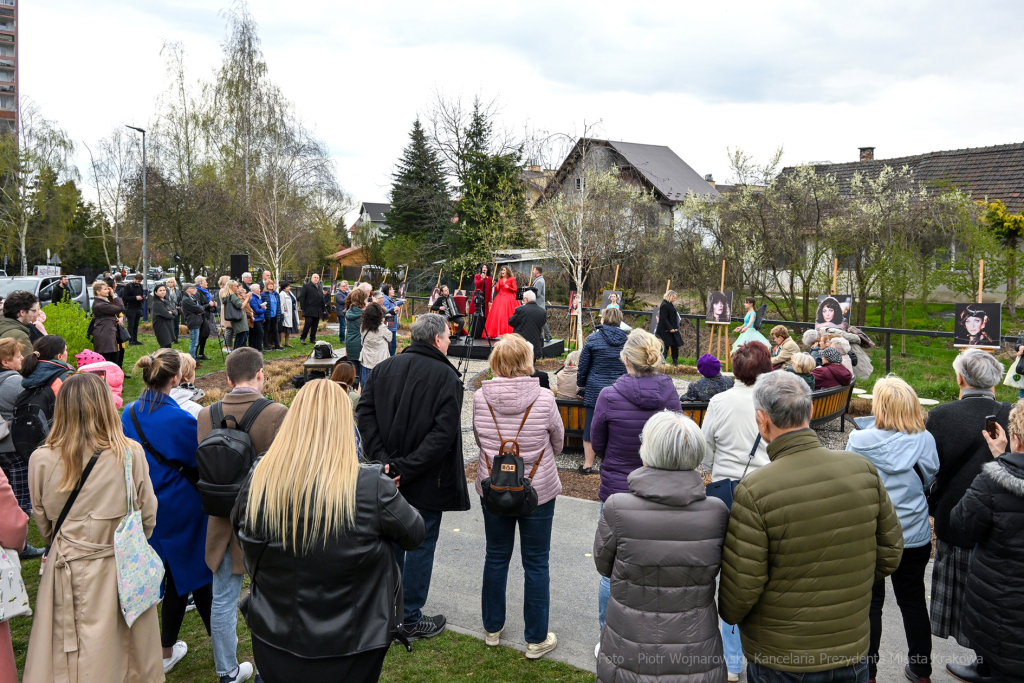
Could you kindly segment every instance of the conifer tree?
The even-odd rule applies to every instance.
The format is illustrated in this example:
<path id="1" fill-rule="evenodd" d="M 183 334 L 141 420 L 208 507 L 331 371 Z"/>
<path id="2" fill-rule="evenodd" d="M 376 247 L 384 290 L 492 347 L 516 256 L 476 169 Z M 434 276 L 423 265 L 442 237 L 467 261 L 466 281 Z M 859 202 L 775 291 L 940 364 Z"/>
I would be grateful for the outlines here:
<path id="1" fill-rule="evenodd" d="M 446 225 L 449 221 L 453 211 L 442 163 L 436 151 L 431 145 L 418 118 L 410 134 L 410 143 L 405 149 L 394 174 L 391 192 L 391 210 L 387 213 L 388 236 L 395 238 L 411 238 L 427 249 L 440 244 Z"/>

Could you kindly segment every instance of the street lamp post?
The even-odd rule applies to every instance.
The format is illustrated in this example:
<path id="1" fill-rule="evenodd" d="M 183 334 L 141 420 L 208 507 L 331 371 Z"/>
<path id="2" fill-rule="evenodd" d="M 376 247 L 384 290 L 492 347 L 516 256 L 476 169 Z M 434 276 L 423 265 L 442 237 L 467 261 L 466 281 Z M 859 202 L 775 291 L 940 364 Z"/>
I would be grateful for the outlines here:
<path id="1" fill-rule="evenodd" d="M 148 255 L 148 244 L 146 206 L 146 178 L 147 174 L 146 155 L 146 130 L 129 125 L 128 128 L 142 133 L 142 149 L 143 153 L 142 162 L 142 253 L 143 261 L 144 291 L 148 293 L 149 289 L 148 280 L 149 276 Z"/>

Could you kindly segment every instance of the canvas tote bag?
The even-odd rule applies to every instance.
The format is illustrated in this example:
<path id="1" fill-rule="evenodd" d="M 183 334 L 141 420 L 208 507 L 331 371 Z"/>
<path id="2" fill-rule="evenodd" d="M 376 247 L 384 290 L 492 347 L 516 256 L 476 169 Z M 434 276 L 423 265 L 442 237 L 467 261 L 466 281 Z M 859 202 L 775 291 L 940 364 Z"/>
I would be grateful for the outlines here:
<path id="1" fill-rule="evenodd" d="M 135 509 L 131 474 L 132 468 L 132 451 L 126 448 L 124 464 L 128 512 L 115 530 L 114 545 L 119 602 L 125 622 L 130 627 L 139 616 L 159 601 L 164 572 L 163 562 L 149 544 L 144 532 L 141 511 Z"/>

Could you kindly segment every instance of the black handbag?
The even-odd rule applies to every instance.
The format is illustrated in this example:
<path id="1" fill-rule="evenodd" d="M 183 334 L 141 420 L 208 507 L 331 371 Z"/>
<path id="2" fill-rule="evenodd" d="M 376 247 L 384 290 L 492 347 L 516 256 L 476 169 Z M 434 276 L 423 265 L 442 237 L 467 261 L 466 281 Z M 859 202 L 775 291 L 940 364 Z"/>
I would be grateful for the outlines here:
<path id="1" fill-rule="evenodd" d="M 734 492 L 740 481 L 744 477 L 748 470 L 761 439 L 761 435 L 759 433 L 749 454 L 748 461 L 739 480 L 729 479 L 724 479 L 713 482 L 706 487 L 706 495 L 710 497 L 716 497 L 723 501 L 731 511 L 734 498 Z"/>
<path id="2" fill-rule="evenodd" d="M 244 318 L 244 314 L 241 308 L 232 303 L 229 298 L 223 301 L 223 311 L 222 316 L 224 321 L 240 321 Z"/>
<path id="3" fill-rule="evenodd" d="M 125 344 L 131 341 L 131 336 L 128 330 L 124 326 L 117 322 L 116 339 L 117 344 Z"/>
<path id="4" fill-rule="evenodd" d="M 481 482 L 484 508 L 492 514 L 502 516 L 525 516 L 530 514 L 538 507 L 538 496 L 531 482 L 546 451 L 546 448 L 535 463 L 528 478 L 524 476 L 525 464 L 519 453 L 518 437 L 531 411 L 533 403 L 527 409 L 515 438 L 511 440 L 504 440 L 500 433 L 493 408 L 488 404 L 501 444 L 498 455 L 494 459 L 493 469 L 485 453 L 480 453 L 488 469 L 488 477 Z"/>

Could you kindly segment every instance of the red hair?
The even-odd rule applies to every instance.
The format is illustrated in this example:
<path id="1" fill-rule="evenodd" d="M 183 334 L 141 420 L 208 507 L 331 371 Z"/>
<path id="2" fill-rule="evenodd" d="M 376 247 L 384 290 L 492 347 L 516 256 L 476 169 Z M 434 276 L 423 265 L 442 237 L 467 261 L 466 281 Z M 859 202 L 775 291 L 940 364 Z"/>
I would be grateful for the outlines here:
<path id="1" fill-rule="evenodd" d="M 740 346 L 733 354 L 732 358 L 734 377 L 748 386 L 752 386 L 759 375 L 773 370 L 769 349 L 763 343 L 756 341 L 751 341 Z"/>

